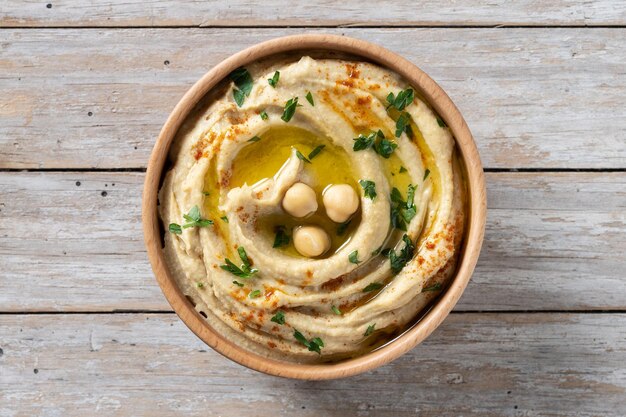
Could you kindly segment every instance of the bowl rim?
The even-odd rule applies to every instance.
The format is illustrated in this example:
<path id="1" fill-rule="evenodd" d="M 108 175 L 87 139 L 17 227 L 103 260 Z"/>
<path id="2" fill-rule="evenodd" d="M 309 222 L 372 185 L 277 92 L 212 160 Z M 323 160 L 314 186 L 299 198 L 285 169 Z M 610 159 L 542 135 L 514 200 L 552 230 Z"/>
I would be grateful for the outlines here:
<path id="1" fill-rule="evenodd" d="M 317 380 L 342 378 L 358 374 L 386 364 L 410 350 L 432 333 L 447 316 L 461 296 L 471 277 L 481 249 L 486 219 L 486 193 L 483 169 L 475 142 L 465 121 L 453 102 L 439 85 L 413 63 L 378 45 L 362 40 L 343 36 L 324 34 L 300 34 L 277 38 L 254 45 L 227 58 L 211 69 L 188 90 L 177 104 L 164 124 L 152 151 L 146 171 L 142 203 L 142 221 L 146 248 L 153 271 L 162 291 L 172 308 L 189 329 L 208 345 L 224 356 L 244 366 L 267 374 L 297 379 Z M 416 89 L 445 121 L 453 134 L 465 166 L 469 200 L 464 250 L 456 274 L 446 290 L 417 323 L 384 347 L 361 356 L 335 363 L 323 364 L 302 364 L 280 361 L 262 356 L 237 345 L 212 329 L 181 292 L 167 268 L 162 248 L 157 208 L 160 182 L 171 144 L 184 120 L 202 98 L 234 69 L 264 58 L 283 53 L 300 52 L 304 55 L 306 50 L 323 50 L 346 53 L 369 60 L 401 75 Z"/>

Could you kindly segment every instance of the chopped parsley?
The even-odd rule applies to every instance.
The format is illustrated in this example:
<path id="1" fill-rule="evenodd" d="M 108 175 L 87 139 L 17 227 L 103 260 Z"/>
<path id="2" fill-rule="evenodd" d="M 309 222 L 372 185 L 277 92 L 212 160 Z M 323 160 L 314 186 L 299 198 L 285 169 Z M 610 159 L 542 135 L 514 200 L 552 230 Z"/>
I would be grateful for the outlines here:
<path id="1" fill-rule="evenodd" d="M 349 254 L 349 262 L 355 264 L 359 264 L 360 262 L 358 258 L 358 250 L 355 250 Z"/>
<path id="2" fill-rule="evenodd" d="M 201 282 L 197 282 L 196 284 L 199 289 L 200 289 L 204 288 L 204 284 Z"/>
<path id="3" fill-rule="evenodd" d="M 248 142 L 257 142 L 261 140 L 261 138 L 257 136 L 254 136 L 247 141 Z"/>
<path id="4" fill-rule="evenodd" d="M 229 221 L 227 217 L 228 216 L 221 216 L 220 219 L 226 223 L 229 223 Z"/>
<path id="5" fill-rule="evenodd" d="M 182 216 L 188 223 L 183 224 L 182 228 L 199 227 L 206 227 L 213 224 L 213 221 L 208 219 L 203 219 L 201 216 L 199 207 L 196 205 L 190 209 L 189 213 Z"/>
<path id="6" fill-rule="evenodd" d="M 283 246 L 288 245 L 290 241 L 290 237 L 286 232 L 286 227 L 282 225 L 279 225 L 275 227 L 275 237 L 273 245 L 273 248 L 277 248 Z"/>
<path id="7" fill-rule="evenodd" d="M 383 287 L 384 286 L 380 283 L 375 282 L 371 283 L 364 288 L 363 288 L 362 292 L 369 292 L 377 290 Z"/>
<path id="8" fill-rule="evenodd" d="M 169 226 L 169 232 L 179 235 L 182 234 L 182 229 L 180 225 L 176 223 L 170 223 Z"/>
<path id="9" fill-rule="evenodd" d="M 331 308 L 331 310 L 332 310 L 334 314 L 338 315 L 342 315 L 342 314 L 341 310 L 337 307 L 333 305 Z"/>
<path id="10" fill-rule="evenodd" d="M 308 159 L 311 160 L 316 156 L 324 149 L 326 145 L 322 144 L 323 145 L 319 145 L 310 152 L 308 156 Z"/>
<path id="11" fill-rule="evenodd" d="M 312 105 L 310 106 L 315 106 L 314 100 L 311 92 L 309 91 L 306 95 L 306 100 Z"/>
<path id="12" fill-rule="evenodd" d="M 403 249 L 402 248 L 398 255 L 394 250 L 389 250 L 388 256 L 390 260 L 391 270 L 395 273 L 399 273 L 404 267 L 412 258 L 414 254 L 415 248 L 413 243 L 407 234 L 403 234 L 402 240 L 406 243 Z"/>
<path id="13" fill-rule="evenodd" d="M 302 105 L 298 105 L 298 97 L 297 97 L 290 99 L 286 102 L 283 113 L 281 117 L 281 118 L 284 122 L 288 122 L 291 120 L 295 113 L 297 107 Z"/>
<path id="14" fill-rule="evenodd" d="M 338 236 L 340 236 L 344 234 L 346 230 L 349 226 L 352 220 L 351 219 L 347 221 L 340 224 L 338 227 L 336 232 Z"/>
<path id="15" fill-rule="evenodd" d="M 227 258 L 225 259 L 226 265 L 220 265 L 220 268 L 226 271 L 231 273 L 236 276 L 246 279 L 251 277 L 259 270 L 251 267 L 251 263 L 242 245 L 238 249 L 238 253 L 243 263 L 239 268 L 231 261 Z"/>
<path id="16" fill-rule="evenodd" d="M 370 198 L 372 201 L 376 196 L 375 184 L 373 181 L 367 180 L 359 180 L 359 184 L 361 185 L 364 190 L 364 193 L 365 197 Z"/>
<path id="17" fill-rule="evenodd" d="M 262 120 L 268 120 L 269 117 L 266 111 L 264 109 L 262 112 L 261 110 L 260 116 Z"/>
<path id="18" fill-rule="evenodd" d="M 229 74 L 229 78 L 234 82 L 237 88 L 233 89 L 233 94 L 235 101 L 240 108 L 242 106 L 246 96 L 249 96 L 253 86 L 253 80 L 250 74 L 246 68 L 240 67 Z"/>
<path id="19" fill-rule="evenodd" d="M 430 170 L 428 169 L 426 169 L 425 172 L 423 179 L 424 182 L 428 177 L 430 174 Z"/>
<path id="20" fill-rule="evenodd" d="M 411 222 L 410 221 L 416 216 L 417 210 L 414 204 L 414 198 L 416 187 L 411 184 L 409 184 L 407 192 L 407 201 L 404 200 L 399 190 L 395 186 L 392 190 L 390 197 L 391 201 L 390 214 L 392 227 L 405 231 L 407 230 L 406 224 Z"/>
<path id="21" fill-rule="evenodd" d="M 295 330 L 293 335 L 295 339 L 306 347 L 311 351 L 321 354 L 321 348 L 325 346 L 321 338 L 317 337 L 310 340 L 306 339 L 303 334 L 296 329 Z"/>
<path id="22" fill-rule="evenodd" d="M 424 288 L 423 288 L 421 292 L 432 292 L 441 290 L 442 286 L 441 283 L 436 283 L 432 285 Z"/>
<path id="23" fill-rule="evenodd" d="M 281 325 L 285 324 L 285 317 L 284 312 L 279 310 L 276 313 L 271 319 L 271 321 Z"/>
<path id="24" fill-rule="evenodd" d="M 374 332 L 376 323 L 369 325 L 367 329 L 364 334 L 364 336 L 369 336 Z"/>
<path id="25" fill-rule="evenodd" d="M 400 91 L 396 96 L 391 92 L 387 97 L 387 101 L 389 104 L 387 108 L 391 107 L 395 107 L 399 111 L 405 110 L 403 109 L 412 103 L 414 99 L 414 92 L 412 88 L 408 88 L 408 89 Z"/>
<path id="26" fill-rule="evenodd" d="M 254 299 L 252 298 L 257 298 L 261 296 L 261 291 L 259 290 L 255 290 L 249 293 L 249 298 Z"/>
<path id="27" fill-rule="evenodd" d="M 399 172 L 400 173 L 406 173 L 408 170 L 403 166 L 401 166 Z"/>
<path id="28" fill-rule="evenodd" d="M 298 158 L 299 159 L 307 163 L 311 163 L 311 161 L 304 156 L 300 151 L 296 149 L 296 155 Z"/>
<path id="29" fill-rule="evenodd" d="M 201 193 L 205 196 L 209 196 L 211 194 L 209 192 L 205 191 L 204 191 Z"/>
<path id="30" fill-rule="evenodd" d="M 408 112 L 402 112 L 396 122 L 396 127 L 395 136 L 400 137 L 403 132 L 407 132 L 407 136 L 412 134 L 410 123 L 411 118 Z"/>
<path id="31" fill-rule="evenodd" d="M 444 128 L 448 127 L 447 126 L 445 122 L 440 117 L 436 117 L 438 118 L 436 119 L 439 126 L 439 127 Z"/>
<path id="32" fill-rule="evenodd" d="M 275 88 L 279 80 L 280 76 L 280 72 L 278 71 L 276 71 L 272 77 L 272 78 L 267 80 L 269 85 Z"/>
<path id="33" fill-rule="evenodd" d="M 243 287 L 244 285 L 244 284 L 239 282 L 235 280 L 233 280 L 232 283 L 240 287 Z"/>
<path id="34" fill-rule="evenodd" d="M 379 129 L 378 131 L 370 133 L 367 137 L 361 134 L 356 138 L 352 139 L 354 140 L 353 151 L 359 151 L 373 148 L 375 152 L 386 159 L 388 159 L 398 145 L 394 141 L 386 139 L 382 131 Z"/>

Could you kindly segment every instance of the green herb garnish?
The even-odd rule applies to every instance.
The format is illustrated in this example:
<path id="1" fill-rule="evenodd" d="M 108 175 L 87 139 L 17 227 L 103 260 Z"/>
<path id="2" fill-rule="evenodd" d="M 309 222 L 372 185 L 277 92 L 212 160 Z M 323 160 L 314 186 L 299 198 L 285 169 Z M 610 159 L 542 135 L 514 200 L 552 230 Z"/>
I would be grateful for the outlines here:
<path id="1" fill-rule="evenodd" d="M 376 196 L 375 184 L 373 181 L 367 180 L 359 180 L 359 184 L 361 185 L 364 190 L 364 193 L 365 197 L 370 198 L 372 201 Z"/>
<path id="2" fill-rule="evenodd" d="M 395 136 L 400 137 L 403 132 L 407 132 L 407 136 L 412 134 L 410 123 L 411 118 L 408 112 L 402 112 L 396 122 L 396 127 Z"/>
<path id="3" fill-rule="evenodd" d="M 205 285 L 201 282 L 197 282 L 196 284 L 199 289 L 202 289 L 204 286 Z"/>
<path id="4" fill-rule="evenodd" d="M 425 172 L 423 179 L 424 182 L 428 177 L 430 174 L 430 170 L 428 169 L 426 169 Z"/>
<path id="5" fill-rule="evenodd" d="M 189 213 L 182 216 L 188 222 L 182 225 L 183 228 L 198 227 L 206 227 L 213 224 L 213 221 L 208 219 L 203 219 L 200 214 L 200 208 L 196 205 L 190 209 Z"/>
<path id="6" fill-rule="evenodd" d="M 407 192 L 407 201 L 404 201 L 400 192 L 396 187 L 393 188 L 390 196 L 391 202 L 391 209 L 390 211 L 391 223 L 393 227 L 401 230 L 406 231 L 406 223 L 410 223 L 417 213 L 417 210 L 414 204 L 414 198 L 416 187 L 411 184 L 409 184 Z"/>
<path id="7" fill-rule="evenodd" d="M 176 223 L 170 223 L 168 228 L 171 233 L 179 235 L 182 234 L 182 229 L 180 225 Z"/>
<path id="8" fill-rule="evenodd" d="M 254 299 L 252 298 L 257 298 L 261 296 L 261 291 L 259 290 L 255 290 L 249 293 L 249 298 Z"/>
<path id="9" fill-rule="evenodd" d="M 439 117 L 436 118 L 438 125 L 442 128 L 446 128 L 447 126 L 445 122 Z"/>
<path id="10" fill-rule="evenodd" d="M 340 224 L 338 227 L 336 232 L 338 236 L 339 236 L 343 235 L 350 224 L 352 220 L 351 219 L 347 221 Z"/>
<path id="11" fill-rule="evenodd" d="M 337 307 L 333 305 L 331 308 L 331 310 L 332 310 L 334 314 L 338 315 L 342 315 L 342 314 L 341 310 Z"/>
<path id="12" fill-rule="evenodd" d="M 378 131 L 370 133 L 367 137 L 361 134 L 358 137 L 353 139 L 354 141 L 353 150 L 358 151 L 373 148 L 376 153 L 387 159 L 388 159 L 398 145 L 394 141 L 386 139 L 382 131 L 379 129 Z"/>
<path id="13" fill-rule="evenodd" d="M 358 250 L 355 250 L 349 254 L 349 262 L 353 263 L 354 264 L 359 264 L 360 262 L 358 258 Z"/>
<path id="14" fill-rule="evenodd" d="M 229 272 L 238 277 L 247 279 L 253 275 L 258 272 L 258 269 L 251 267 L 251 263 L 242 245 L 238 249 L 238 253 L 243 263 L 239 268 L 231 261 L 227 258 L 225 259 L 226 265 L 220 265 L 220 268 Z"/>
<path id="15" fill-rule="evenodd" d="M 211 194 L 209 192 L 205 191 L 204 191 L 201 193 L 205 196 L 209 196 Z"/>
<path id="16" fill-rule="evenodd" d="M 312 105 L 310 106 L 315 106 L 314 100 L 312 95 L 310 91 L 306 94 L 306 100 Z"/>
<path id="17" fill-rule="evenodd" d="M 377 290 L 383 287 L 383 285 L 379 283 L 375 282 L 374 282 L 372 283 L 371 283 L 364 288 L 363 288 L 362 292 L 369 292 Z"/>
<path id="18" fill-rule="evenodd" d="M 374 332 L 376 323 L 369 325 L 367 329 L 364 334 L 364 336 L 369 336 Z"/>
<path id="19" fill-rule="evenodd" d="M 227 217 L 228 216 L 221 216 L 220 219 L 226 223 L 229 223 L 229 221 Z"/>
<path id="20" fill-rule="evenodd" d="M 401 166 L 399 172 L 400 173 L 404 173 L 408 171 L 404 166 Z"/>
<path id="21" fill-rule="evenodd" d="M 235 101 L 240 108 L 242 106 L 246 96 L 249 96 L 253 86 L 253 80 L 249 72 L 244 67 L 240 67 L 229 74 L 229 78 L 234 82 L 237 88 L 233 90 L 233 94 Z"/>
<path id="22" fill-rule="evenodd" d="M 387 97 L 387 101 L 389 104 L 386 108 L 394 107 L 401 112 L 404 108 L 412 103 L 414 99 L 414 92 L 412 88 L 408 88 L 408 89 L 400 91 L 395 97 L 393 93 L 390 93 Z"/>
<path id="23" fill-rule="evenodd" d="M 398 145 L 393 141 L 389 140 L 383 137 L 381 140 L 374 144 L 374 150 L 385 159 L 389 158 Z"/>
<path id="24" fill-rule="evenodd" d="M 414 254 L 415 247 L 413 243 L 406 233 L 402 238 L 405 243 L 404 249 L 403 247 L 398 255 L 394 250 L 390 250 L 388 254 L 390 260 L 391 270 L 395 273 L 399 273 L 404 267 L 412 258 Z"/>
<path id="25" fill-rule="evenodd" d="M 281 118 L 284 122 L 288 122 L 291 120 L 295 113 L 297 107 L 302 105 L 298 105 L 298 97 L 297 97 L 290 99 L 286 102 L 283 113 L 281 117 Z"/>
<path id="26" fill-rule="evenodd" d="M 284 312 L 279 310 L 276 313 L 271 319 L 271 321 L 281 325 L 285 324 L 285 317 Z"/>
<path id="27" fill-rule="evenodd" d="M 243 287 L 244 285 L 244 284 L 239 282 L 235 280 L 233 280 L 232 283 L 240 287 Z"/>
<path id="28" fill-rule="evenodd" d="M 311 163 L 311 161 L 304 156 L 300 151 L 296 149 L 296 156 L 301 160 L 307 163 Z"/>
<path id="29" fill-rule="evenodd" d="M 309 351 L 318 352 L 316 353 L 321 354 L 321 348 L 325 346 L 321 338 L 317 337 L 310 340 L 310 341 L 305 338 L 303 334 L 296 329 L 295 330 L 293 335 L 295 339 L 306 347 L 307 347 Z"/>
<path id="30" fill-rule="evenodd" d="M 280 76 L 280 72 L 278 71 L 276 71 L 272 77 L 272 78 L 267 80 L 269 85 L 275 88 L 279 80 Z"/>
<path id="31" fill-rule="evenodd" d="M 308 156 L 308 159 L 311 160 L 316 156 L 324 149 L 326 145 L 322 145 L 319 145 L 310 152 Z"/>
<path id="32" fill-rule="evenodd" d="M 266 111 L 264 110 L 265 111 L 261 111 L 260 116 L 262 120 L 268 120 L 269 117 Z"/>
<path id="33" fill-rule="evenodd" d="M 254 136 L 248 140 L 246 141 L 249 142 L 257 142 L 261 140 L 261 138 L 255 135 L 256 136 Z"/>
<path id="34" fill-rule="evenodd" d="M 290 236 L 286 233 L 286 229 L 285 226 L 280 225 L 275 227 L 275 239 L 273 244 L 273 248 L 277 248 L 283 246 L 288 245 L 290 241 Z"/>
<path id="35" fill-rule="evenodd" d="M 424 288 L 423 288 L 421 292 L 439 291 L 442 287 L 441 283 L 436 283 L 432 285 Z"/>

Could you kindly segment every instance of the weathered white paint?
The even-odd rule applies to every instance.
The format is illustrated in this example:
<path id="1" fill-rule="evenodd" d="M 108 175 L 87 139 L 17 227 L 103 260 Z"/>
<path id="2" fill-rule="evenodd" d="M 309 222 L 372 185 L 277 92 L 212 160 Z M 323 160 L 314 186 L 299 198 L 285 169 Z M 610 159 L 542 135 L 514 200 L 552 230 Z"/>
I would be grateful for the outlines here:
<path id="1" fill-rule="evenodd" d="M 36 173 L 0 173 L 0 297 L 0 310 L 5 311 L 108 311 L 124 309 L 170 310 L 151 273 L 144 248 L 140 220 L 142 173 L 90 173 L 82 172 Z M 626 245 L 626 173 L 487 173 L 487 182 L 489 210 L 485 242 L 476 272 L 456 310 L 597 310 L 626 308 L 626 282 L 624 278 Z"/>
<path id="2" fill-rule="evenodd" d="M 68 29 L 16 30 L 6 29 L 1 31 L 0 89 L 3 93 L 0 117 L 0 168 L 125 168 L 145 166 L 155 139 L 169 113 L 183 93 L 206 71 L 229 55 L 262 40 L 304 31 L 300 29 Z M 626 75 L 626 28 L 502 29 L 345 29 L 306 30 L 341 33 L 382 44 L 406 57 L 421 67 L 443 86 L 460 108 L 476 138 L 484 166 L 494 168 L 626 168 Z"/>
<path id="3" fill-rule="evenodd" d="M 184 0 L 161 0 L 153 3 L 137 0 L 90 1 L 68 0 L 54 0 L 39 2 L 27 2 L 16 0 L 4 0 L 0 5 L 0 27 L 23 26 L 29 27 L 68 26 L 233 26 L 323 26 L 432 25 L 578 25 L 583 26 L 624 24 L 626 20 L 626 7 L 622 1 L 606 0 L 587 1 L 581 0 L 559 0 L 547 2 L 539 0 L 469 0 L 465 1 L 443 0 L 426 0 L 418 2 L 391 0 L 365 1 L 351 0 L 337 1 L 325 0 L 284 2 L 280 0 L 266 0 L 262 2 L 247 0 L 220 0 L 206 1 Z"/>
<path id="4" fill-rule="evenodd" d="M 366 374 L 342 380 L 317 382 L 295 381 L 268 376 L 245 369 L 214 352 L 193 335 L 174 314 L 0 315 L 2 355 L 0 359 L 0 416 L 168 416 L 172 415 L 237 417 L 244 416 L 458 416 L 497 417 L 506 416 L 621 417 L 626 409 L 626 314 L 486 314 L 470 313 L 451 315 L 424 343 L 391 364 Z"/>

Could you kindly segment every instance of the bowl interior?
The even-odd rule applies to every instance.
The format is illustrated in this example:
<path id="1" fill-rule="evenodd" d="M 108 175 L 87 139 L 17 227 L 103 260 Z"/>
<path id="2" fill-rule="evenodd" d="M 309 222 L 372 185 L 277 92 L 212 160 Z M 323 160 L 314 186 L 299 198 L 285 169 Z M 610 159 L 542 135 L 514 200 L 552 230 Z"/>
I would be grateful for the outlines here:
<path id="1" fill-rule="evenodd" d="M 162 129 L 149 160 L 143 192 L 142 215 L 145 242 L 154 273 L 163 292 L 171 306 L 187 326 L 200 338 L 211 347 L 232 360 L 250 368 L 273 375 L 302 379 L 329 379 L 350 376 L 383 365 L 411 349 L 429 335 L 444 319 L 459 299 L 470 278 L 478 258 L 483 237 L 486 214 L 486 199 L 482 165 L 472 136 L 461 114 L 443 90 L 429 77 L 417 67 L 399 56 L 379 46 L 360 40 L 332 35 L 297 35 L 272 40 L 253 46 L 230 57 L 212 69 L 191 87 L 174 109 Z M 389 69 L 403 76 L 425 99 L 445 121 L 453 133 L 465 172 L 468 200 L 467 223 L 463 246 L 456 273 L 446 290 L 410 328 L 390 342 L 374 351 L 358 357 L 328 364 L 300 364 L 273 360 L 246 350 L 234 344 L 213 330 L 203 317 L 199 315 L 177 286 L 167 267 L 163 253 L 162 228 L 157 212 L 157 197 L 161 181 L 165 171 L 170 146 L 184 120 L 204 97 L 235 69 L 255 61 L 279 55 L 342 57 L 348 56 L 354 59 L 369 61 Z"/>

